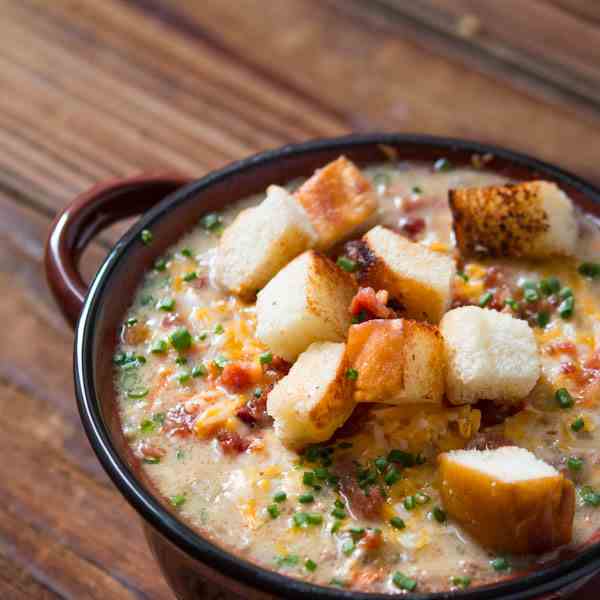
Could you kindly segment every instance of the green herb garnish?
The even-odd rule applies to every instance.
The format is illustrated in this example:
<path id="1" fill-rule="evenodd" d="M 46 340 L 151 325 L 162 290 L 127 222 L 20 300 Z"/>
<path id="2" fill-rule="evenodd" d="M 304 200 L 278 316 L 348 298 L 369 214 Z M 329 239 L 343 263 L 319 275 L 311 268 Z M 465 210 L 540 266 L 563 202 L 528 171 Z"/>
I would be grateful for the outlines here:
<path id="1" fill-rule="evenodd" d="M 143 229 L 140 234 L 140 238 L 143 244 L 148 246 L 152 243 L 153 239 L 153 235 L 151 231 L 147 229 Z"/>
<path id="2" fill-rule="evenodd" d="M 417 581 L 409 577 L 398 571 L 393 574 L 392 580 L 393 584 L 400 589 L 412 592 L 416 589 L 417 585 Z"/>
<path id="3" fill-rule="evenodd" d="M 183 351 L 187 350 L 191 347 L 192 343 L 192 337 L 188 330 L 184 328 L 177 328 L 169 337 L 170 342 L 173 347 L 178 351 Z"/>
<path id="4" fill-rule="evenodd" d="M 345 271 L 351 273 L 356 271 L 358 266 L 357 262 L 345 256 L 340 256 L 337 260 L 337 265 Z"/>
<path id="5" fill-rule="evenodd" d="M 573 398 L 566 388 L 559 388 L 555 393 L 555 398 L 559 406 L 563 409 L 567 409 L 573 407 L 574 403 Z"/>
<path id="6" fill-rule="evenodd" d="M 399 517 L 395 516 L 391 518 L 389 522 L 391 526 L 397 529 L 401 530 L 405 528 L 406 526 L 404 520 Z"/>

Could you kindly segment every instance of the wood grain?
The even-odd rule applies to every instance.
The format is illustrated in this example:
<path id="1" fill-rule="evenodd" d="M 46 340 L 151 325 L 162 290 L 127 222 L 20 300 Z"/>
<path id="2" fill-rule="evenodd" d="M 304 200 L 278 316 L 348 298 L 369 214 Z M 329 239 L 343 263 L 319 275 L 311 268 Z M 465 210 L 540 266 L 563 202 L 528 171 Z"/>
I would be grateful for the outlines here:
<path id="1" fill-rule="evenodd" d="M 42 269 L 43 244 L 52 216 L 76 195 L 98 181 L 148 169 L 174 168 L 198 175 L 255 152 L 291 142 L 361 130 L 406 130 L 476 138 L 529 151 L 600 182 L 596 165 L 600 150 L 600 110 L 598 105 L 600 13 L 595 3 L 572 0 L 505 1 L 395 0 L 301 0 L 182 3 L 175 0 L 3 0 L 0 30 L 0 321 L 9 324 L 9 339 L 0 348 L 0 599 L 172 599 L 147 550 L 137 519 L 102 471 L 83 434 L 75 406 L 71 369 L 72 335 L 54 305 L 45 284 Z M 81 267 L 89 280 L 126 224 L 107 232 L 87 250 Z M 597 598 L 597 583 L 576 597 L 580 600 Z M 211 588 L 205 600 L 224 600 L 228 595 Z"/>

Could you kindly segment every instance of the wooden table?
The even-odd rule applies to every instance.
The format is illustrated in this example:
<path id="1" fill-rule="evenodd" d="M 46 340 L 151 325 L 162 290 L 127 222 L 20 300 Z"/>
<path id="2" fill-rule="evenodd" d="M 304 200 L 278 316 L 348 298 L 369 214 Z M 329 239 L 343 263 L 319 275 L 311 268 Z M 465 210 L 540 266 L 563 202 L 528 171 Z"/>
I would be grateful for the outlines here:
<path id="1" fill-rule="evenodd" d="M 73 398 L 71 367 L 72 334 L 61 318 L 46 289 L 41 266 L 44 239 L 52 216 L 78 193 L 100 180 L 158 167 L 175 168 L 198 175 L 252 153 L 290 142 L 360 130 L 412 131 L 468 137 L 503 144 L 539 155 L 600 183 L 600 3 L 583 0 L 247 0 L 187 2 L 161 0 L 1 0 L 0 29 L 0 318 L 7 332 L 0 347 L 0 598 L 159 599 L 172 597 L 147 551 L 137 520 L 98 466 L 82 433 Z M 93 245 L 83 262 L 90 276 L 119 232 L 113 230 Z M 579 600 L 598 598 L 600 583 L 577 596 Z M 225 598 L 215 590 L 205 598 Z"/>

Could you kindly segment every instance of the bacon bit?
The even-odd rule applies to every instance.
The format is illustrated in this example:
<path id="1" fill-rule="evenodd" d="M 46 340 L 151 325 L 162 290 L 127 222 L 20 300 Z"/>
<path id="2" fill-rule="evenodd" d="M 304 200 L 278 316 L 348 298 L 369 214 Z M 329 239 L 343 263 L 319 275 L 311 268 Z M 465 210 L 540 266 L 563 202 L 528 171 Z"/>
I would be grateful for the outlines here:
<path id="1" fill-rule="evenodd" d="M 560 364 L 560 372 L 565 375 L 572 375 L 578 372 L 578 367 L 576 363 L 570 361 L 568 362 L 564 362 Z"/>
<path id="2" fill-rule="evenodd" d="M 139 447 L 139 450 L 144 457 L 154 459 L 159 459 L 165 456 L 166 452 L 164 449 L 153 445 L 147 442 L 143 442 Z"/>
<path id="3" fill-rule="evenodd" d="M 136 323 L 136 325 L 126 326 L 123 330 L 122 338 L 125 344 L 134 345 L 139 344 L 145 341 L 148 337 L 149 333 L 149 329 L 145 324 L 141 323 Z"/>
<path id="4" fill-rule="evenodd" d="M 364 274 L 374 262 L 375 258 L 370 251 L 367 245 L 361 240 L 348 241 L 344 246 L 343 254 L 358 264 L 358 271 L 356 274 L 360 281 L 361 274 Z"/>
<path id="5" fill-rule="evenodd" d="M 380 568 L 365 567 L 361 566 L 361 570 L 355 573 L 352 578 L 352 582 L 355 587 L 362 590 L 370 590 L 374 583 L 382 580 L 384 576 L 384 569 Z"/>
<path id="6" fill-rule="evenodd" d="M 465 306 L 469 306 L 474 304 L 474 302 L 470 299 L 464 296 L 460 295 L 456 295 L 453 299 L 451 304 L 451 308 L 457 308 Z"/>
<path id="7" fill-rule="evenodd" d="M 282 377 L 288 374 L 291 368 L 292 364 L 281 357 L 282 356 L 275 355 L 269 364 L 265 365 L 265 369 L 268 371 L 274 371 Z"/>
<path id="8" fill-rule="evenodd" d="M 266 426 L 272 424 L 272 418 L 266 413 L 267 398 L 274 385 L 270 384 L 263 388 L 260 398 L 253 397 L 250 399 L 237 411 L 236 416 L 242 421 L 248 425 L 253 426 Z"/>
<path id="9" fill-rule="evenodd" d="M 168 411 L 165 418 L 164 429 L 171 436 L 185 437 L 191 434 L 193 430 L 193 426 L 196 416 L 200 409 L 198 405 L 189 403 L 181 404 L 181 403 Z"/>
<path id="10" fill-rule="evenodd" d="M 500 284 L 504 283 L 504 279 L 505 275 L 504 271 L 498 266 L 492 266 L 486 270 L 484 278 L 484 284 L 486 288 L 492 288 L 496 287 Z"/>
<path id="11" fill-rule="evenodd" d="M 400 219 L 399 224 L 399 228 L 402 233 L 407 234 L 409 238 L 414 239 L 425 230 L 426 226 L 426 222 L 423 218 L 419 217 L 408 216 Z"/>
<path id="12" fill-rule="evenodd" d="M 571 342 L 567 341 L 561 342 L 556 342 L 546 346 L 544 352 L 550 356 L 554 356 L 562 354 L 566 354 L 575 357 L 577 356 L 577 348 L 575 344 Z"/>
<path id="13" fill-rule="evenodd" d="M 585 363 L 585 368 L 595 370 L 600 370 L 600 349 L 596 349 L 588 359 Z"/>
<path id="14" fill-rule="evenodd" d="M 511 297 L 511 293 L 508 287 L 503 286 L 495 291 L 491 300 L 488 306 L 493 310 L 502 311 L 506 306 L 506 300 Z"/>
<path id="15" fill-rule="evenodd" d="M 217 432 L 216 437 L 222 449 L 225 454 L 233 455 L 242 453 L 246 451 L 250 445 L 250 442 L 246 439 L 242 438 L 237 432 L 233 432 L 226 430 L 221 430 Z"/>
<path id="16" fill-rule="evenodd" d="M 381 547 L 383 542 L 383 538 L 380 531 L 368 530 L 365 535 L 362 539 L 360 543 L 365 549 L 370 551 L 375 550 Z"/>
<path id="17" fill-rule="evenodd" d="M 356 476 L 356 465 L 349 459 L 345 460 L 341 459 L 332 468 L 332 472 L 340 478 L 340 493 L 352 518 L 359 519 L 376 520 L 380 518 L 384 500 L 381 490 L 377 486 L 372 486 L 366 491 L 360 488 Z"/>
<path id="18" fill-rule="evenodd" d="M 161 321 L 161 327 L 166 328 L 170 326 L 175 324 L 180 325 L 185 324 L 182 318 L 179 314 L 175 313 L 171 313 L 164 316 Z"/>
<path id="19" fill-rule="evenodd" d="M 356 316 L 362 314 L 367 316 L 367 320 L 375 318 L 391 319 L 397 317 L 396 312 L 386 305 L 388 297 L 385 303 L 381 301 L 385 295 L 377 295 L 372 287 L 362 287 L 357 293 L 352 300 L 349 310 L 351 315 Z"/>
<path id="20" fill-rule="evenodd" d="M 199 276 L 189 282 L 189 286 L 190 286 L 195 289 L 201 289 L 205 287 L 208 283 L 208 278 L 205 276 Z"/>
<path id="21" fill-rule="evenodd" d="M 257 365 L 247 362 L 238 362 L 236 363 L 227 363 L 224 367 L 220 376 L 221 383 L 229 390 L 235 392 L 241 392 L 259 381 L 262 375 L 262 369 Z"/>

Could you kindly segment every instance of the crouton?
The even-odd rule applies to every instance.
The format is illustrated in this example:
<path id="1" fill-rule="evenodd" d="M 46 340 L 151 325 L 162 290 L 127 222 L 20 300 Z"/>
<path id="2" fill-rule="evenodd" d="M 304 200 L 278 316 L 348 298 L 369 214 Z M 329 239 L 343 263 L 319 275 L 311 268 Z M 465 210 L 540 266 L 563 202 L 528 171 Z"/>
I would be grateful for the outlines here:
<path id="1" fill-rule="evenodd" d="M 510 185 L 450 190 L 449 201 L 453 217 L 453 227 L 457 244 L 462 254 L 486 254 L 496 257 L 504 256 L 537 258 L 552 255 L 570 255 L 574 253 L 577 236 L 577 226 L 573 206 L 570 199 L 556 184 L 545 181 L 534 181 Z"/>
<path id="2" fill-rule="evenodd" d="M 521 554 L 548 552 L 571 541 L 575 502 L 574 485 L 553 467 L 537 458 L 527 450 L 513 446 L 506 446 L 492 450 L 460 450 L 442 454 L 439 458 L 442 501 L 447 513 L 459 523 L 486 548 L 498 552 Z"/>
<path id="3" fill-rule="evenodd" d="M 299 448 L 308 444 L 321 442 L 330 438 L 336 429 L 346 421 L 354 409 L 355 403 L 353 399 L 351 378 L 347 377 L 348 364 L 346 356 L 344 343 L 314 342 L 302 353 L 287 375 L 277 383 L 269 394 L 267 400 L 267 411 L 274 419 L 275 433 L 284 444 L 290 447 Z"/>
<path id="4" fill-rule="evenodd" d="M 320 169 L 297 190 L 296 197 L 307 213 L 318 234 L 318 249 L 327 249 L 340 240 L 348 236 L 376 210 L 378 203 L 370 182 L 352 162 L 342 156 Z"/>
<path id="5" fill-rule="evenodd" d="M 358 373 L 355 385 L 355 399 L 359 402 L 378 402 L 392 404 L 421 403 L 432 403 L 441 404 L 444 387 L 444 356 L 443 341 L 438 328 L 429 324 L 403 319 L 384 320 L 378 319 L 351 326 L 348 335 L 347 349 L 350 365 Z"/>
<path id="6" fill-rule="evenodd" d="M 438 323 L 451 301 L 451 288 L 456 270 L 454 262 L 450 257 L 431 250 L 417 243 L 411 242 L 393 231 L 382 226 L 376 226 L 362 238 L 366 248 L 364 252 L 364 267 L 360 275 L 361 284 L 370 286 L 376 289 L 386 289 L 404 308 L 403 316 L 414 319 Z"/>
<path id="7" fill-rule="evenodd" d="M 511 402 L 525 398 L 534 387 L 540 375 L 540 363 L 537 346 L 533 332 L 527 322 L 497 311 L 471 306 L 466 306 L 450 310 L 441 321 L 440 328 L 444 339 L 447 367 L 446 391 L 448 400 L 453 404 L 475 403 L 479 400 L 489 400 Z"/>
<path id="8" fill-rule="evenodd" d="M 285 189 L 275 186 L 269 186 L 265 200 L 260 205 L 241 211 L 233 222 L 224 231 L 218 247 L 216 261 L 216 280 L 228 290 L 243 297 L 252 297 L 261 288 L 286 264 L 295 257 L 313 245 L 317 235 L 303 210 L 289 193 Z"/>
<path id="9" fill-rule="evenodd" d="M 337 342 L 345 339 L 351 320 L 348 308 L 356 290 L 356 285 L 352 277 L 337 266 L 328 258 L 310 249 L 292 261 L 277 274 L 258 294 L 256 303 L 257 321 L 256 335 L 275 353 L 291 362 L 312 343 L 316 341 L 328 341 Z"/>

